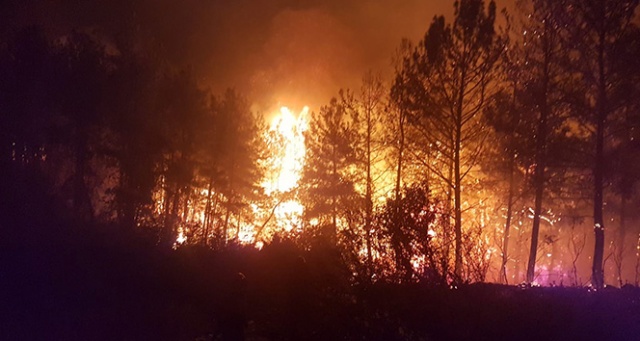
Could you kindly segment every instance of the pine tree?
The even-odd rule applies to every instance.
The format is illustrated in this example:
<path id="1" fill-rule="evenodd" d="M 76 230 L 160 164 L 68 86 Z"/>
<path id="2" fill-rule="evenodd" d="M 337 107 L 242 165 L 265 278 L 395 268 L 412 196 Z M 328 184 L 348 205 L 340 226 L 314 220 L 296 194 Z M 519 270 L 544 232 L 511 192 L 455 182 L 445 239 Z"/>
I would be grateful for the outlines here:
<path id="1" fill-rule="evenodd" d="M 595 241 L 591 281 L 594 287 L 601 289 L 604 285 L 604 250 L 605 242 L 604 205 L 605 173 L 605 154 L 608 146 L 606 142 L 612 122 L 613 114 L 624 109 L 620 104 L 613 101 L 612 93 L 621 87 L 621 79 L 626 76 L 614 72 L 619 63 L 624 61 L 624 46 L 620 44 L 624 41 L 625 33 L 634 27 L 632 20 L 639 2 L 635 0 L 616 1 L 612 0 L 592 0 L 576 1 L 567 3 L 564 12 L 569 39 L 569 46 L 573 52 L 571 67 L 581 75 L 584 92 L 583 107 L 580 111 L 581 119 L 592 128 L 593 160 L 592 164 L 593 188 L 593 214 Z"/>
<path id="2" fill-rule="evenodd" d="M 383 130 L 381 125 L 387 105 L 385 101 L 385 91 L 379 76 L 374 76 L 371 71 L 364 76 L 360 92 L 357 96 L 350 92 L 341 92 L 341 101 L 347 110 L 353 125 L 356 139 L 354 146 L 356 169 L 355 180 L 362 196 L 363 202 L 360 209 L 362 213 L 364 246 L 366 253 L 366 269 L 370 278 L 373 265 L 373 255 L 375 228 L 373 223 L 374 215 L 374 196 L 379 188 L 379 180 L 383 176 L 381 168 L 384 159 Z M 353 250 L 357 254 L 360 250 Z"/>
<path id="3" fill-rule="evenodd" d="M 564 91 L 566 87 L 566 73 L 561 67 L 565 51 L 561 36 L 560 25 L 554 16 L 562 4 L 556 1 L 540 0 L 533 0 L 532 7 L 523 26 L 522 49 L 522 61 L 528 70 L 523 73 L 523 90 L 520 94 L 519 100 L 526 111 L 534 117 L 533 156 L 533 174 L 534 202 L 530 252 L 527 267 L 526 281 L 531 284 L 534 280 L 539 234 L 545 189 L 547 184 L 551 141 L 553 137 L 563 125 L 563 113 Z"/>
<path id="4" fill-rule="evenodd" d="M 455 2 L 454 19 L 452 24 L 445 23 L 444 17 L 435 17 L 424 39 L 407 59 L 406 65 L 397 79 L 394 92 L 397 97 L 405 102 L 404 106 L 411 108 L 410 122 L 422 135 L 424 142 L 423 149 L 432 156 L 443 160 L 443 165 L 433 166 L 433 162 L 425 161 L 424 165 L 440 179 L 453 194 L 453 212 L 454 218 L 455 252 L 454 274 L 457 279 L 461 281 L 463 275 L 462 234 L 462 185 L 469 172 L 476 166 L 486 132 L 481 119 L 481 114 L 485 107 L 494 65 L 501 49 L 497 43 L 494 28 L 496 6 L 492 0 L 486 9 L 483 0 L 463 0 Z"/>
<path id="5" fill-rule="evenodd" d="M 323 106 L 318 114 L 313 113 L 308 130 L 305 135 L 305 140 L 307 151 L 304 170 L 301 182 L 303 200 L 305 207 L 305 215 L 309 221 L 312 219 L 317 222 L 320 235 L 335 242 L 340 229 L 348 223 L 349 212 L 352 208 L 356 193 L 354 185 L 355 181 L 352 168 L 355 164 L 355 152 L 354 148 L 355 130 L 344 107 L 335 97 L 329 105 Z"/>

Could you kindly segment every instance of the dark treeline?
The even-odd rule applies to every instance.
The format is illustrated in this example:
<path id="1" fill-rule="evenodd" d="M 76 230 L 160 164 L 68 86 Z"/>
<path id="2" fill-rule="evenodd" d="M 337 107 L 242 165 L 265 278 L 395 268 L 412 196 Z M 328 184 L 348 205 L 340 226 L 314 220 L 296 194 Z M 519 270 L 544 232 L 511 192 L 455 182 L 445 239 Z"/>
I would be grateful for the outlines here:
<path id="1" fill-rule="evenodd" d="M 246 100 L 232 89 L 217 97 L 199 88 L 194 76 L 189 71 L 172 69 L 149 57 L 109 45 L 88 32 L 75 31 L 55 39 L 47 38 L 39 27 L 29 27 L 19 31 L 4 47 L 2 62 L 2 164 L 4 169 L 38 171 L 46 180 L 46 191 L 54 196 L 61 212 L 75 222 L 110 222 L 129 230 L 140 226 L 153 227 L 159 243 L 172 246 L 177 236 L 176 226 L 190 192 L 197 184 L 228 197 L 224 214 L 234 211 L 236 197 L 249 195 L 260 174 L 256 170 L 260 155 L 253 141 L 257 139 L 260 119 L 251 114 Z"/>
<path id="2" fill-rule="evenodd" d="M 238 339 L 245 335 L 275 339 L 469 339 L 478 334 L 494 339 L 545 338 L 563 328 L 579 339 L 595 337 L 625 339 L 637 316 L 636 287 L 640 279 L 638 212 L 640 169 L 640 33 L 636 14 L 638 0 L 540 0 L 518 1 L 514 13 L 500 12 L 492 1 L 467 0 L 454 2 L 454 18 L 434 17 L 420 43 L 403 41 L 395 57 L 394 79 L 388 84 L 373 72 L 364 76 L 360 90 L 344 90 L 290 133 L 304 137 L 306 149 L 294 188 L 266 190 L 265 179 L 278 179 L 286 164 L 281 158 L 291 143 L 251 110 L 251 101 L 232 88 L 219 95 L 202 86 L 197 74 L 137 48 L 133 38 L 111 37 L 98 30 L 82 27 L 56 34 L 37 26 L 16 28 L 0 46 L 0 209 L 2 280 L 8 339 L 195 339 Z M 504 284 L 537 283 L 580 286 L 590 283 L 598 295 L 587 289 L 542 291 L 481 283 L 492 281 Z M 605 283 L 627 288 L 607 292 Z M 489 304 L 487 319 L 475 315 Z M 31 332 L 23 332 L 31 324 L 40 326 Z M 601 310 L 602 301 L 616 303 Z"/>

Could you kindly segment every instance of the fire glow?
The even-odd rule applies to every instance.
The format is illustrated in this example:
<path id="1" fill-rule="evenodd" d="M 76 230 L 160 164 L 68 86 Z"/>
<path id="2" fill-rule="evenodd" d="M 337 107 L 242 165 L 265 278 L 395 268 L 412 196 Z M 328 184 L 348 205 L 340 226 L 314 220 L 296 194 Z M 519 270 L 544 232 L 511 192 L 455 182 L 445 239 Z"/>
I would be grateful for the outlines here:
<path id="1" fill-rule="evenodd" d="M 303 170 L 306 152 L 304 133 L 308 128 L 308 107 L 304 107 L 296 117 L 287 107 L 282 107 L 279 114 L 274 117 L 271 123 L 269 136 L 267 142 L 270 151 L 271 159 L 269 163 L 270 168 L 262 185 L 267 195 L 273 198 L 278 197 L 282 198 L 275 203 L 274 214 L 276 229 L 289 232 L 295 229 L 300 229 L 303 207 L 297 199 L 296 191 Z"/>
<path id="2" fill-rule="evenodd" d="M 273 118 L 270 128 L 271 132 L 275 133 L 277 139 L 281 141 L 280 145 L 272 143 L 274 141 L 268 141 L 272 154 L 272 166 L 263 186 L 268 196 L 275 192 L 285 193 L 297 187 L 304 164 L 304 160 L 306 152 L 304 137 L 303 133 L 308 129 L 307 117 L 309 108 L 305 106 L 297 117 L 286 107 L 280 108 L 280 114 Z M 283 149 L 280 150 L 272 150 L 279 147 Z"/>
<path id="3" fill-rule="evenodd" d="M 303 230 L 304 207 L 300 200 L 298 191 L 307 155 L 305 136 L 309 128 L 309 108 L 305 107 L 297 113 L 286 107 L 282 107 L 276 111 L 261 135 L 267 149 L 263 165 L 266 174 L 258 183 L 264 194 L 263 200 L 250 203 L 242 213 L 231 214 L 228 220 L 228 229 L 224 229 L 225 216 L 219 211 L 209 218 L 213 223 L 206 218 L 206 197 L 218 197 L 217 202 L 227 201 L 222 194 L 208 191 L 204 188 L 194 189 L 194 195 L 188 200 L 187 209 L 180 217 L 174 248 L 186 243 L 196 243 L 200 240 L 218 240 L 224 244 L 237 242 L 246 245 L 252 245 L 259 249 L 275 235 L 295 235 Z M 498 257 L 491 257 L 496 254 L 501 254 L 502 250 L 494 243 L 497 237 L 489 231 L 502 231 L 502 219 L 491 219 L 492 208 L 500 206 L 497 200 L 488 193 L 479 192 L 477 197 L 470 197 L 481 204 L 473 206 L 466 202 L 463 220 L 478 228 L 479 233 L 477 237 L 481 242 L 471 251 L 476 259 L 486 266 L 497 261 Z M 539 261 L 538 281 L 545 284 L 576 281 L 563 271 L 560 265 L 562 261 L 556 258 L 551 246 L 545 244 L 542 248 L 545 254 L 553 255 Z M 451 234 L 445 229 L 450 225 L 439 217 L 429 226 L 427 234 L 435 247 L 444 248 L 450 242 Z M 518 227 L 523 225 L 533 210 L 527 207 L 514 215 L 516 233 L 514 242 L 521 246 L 523 235 Z M 518 257 L 514 257 L 509 264 L 510 281 L 516 282 L 525 276 L 518 261 Z M 425 257 L 413 257 L 411 261 L 414 271 L 418 272 L 426 266 Z M 165 197 L 162 190 L 156 194 L 156 213 L 161 214 L 165 204 Z M 560 219 L 548 211 L 549 218 L 543 219 L 551 226 Z M 387 188 L 379 198 L 379 205 L 384 205 L 390 192 Z M 382 182 L 391 182 L 392 177 L 384 173 L 378 178 Z M 309 226 L 315 227 L 320 223 L 315 217 L 307 222 Z M 374 249 L 373 254 L 374 259 L 386 257 Z M 364 246 L 358 251 L 361 257 L 366 257 L 366 250 Z M 339 219 L 337 224 L 343 228 L 347 223 Z M 437 189 L 433 192 L 437 197 L 439 193 Z M 430 210 L 438 210 L 435 204 Z"/>
<path id="4" fill-rule="evenodd" d="M 254 244 L 258 247 L 270 236 L 278 232 L 285 232 L 300 231 L 302 223 L 303 206 L 298 200 L 297 189 L 304 165 L 306 152 L 304 134 L 308 127 L 308 116 L 309 108 L 305 106 L 297 116 L 288 107 L 281 107 L 277 114 L 272 119 L 267 133 L 264 138 L 268 149 L 268 157 L 266 161 L 266 175 L 260 184 L 269 202 L 265 205 L 250 204 L 250 209 L 254 219 L 242 220 L 232 217 L 229 222 L 236 227 L 231 228 L 223 238 L 225 243 L 236 238 L 240 244 Z M 190 233 L 207 224 L 205 217 L 205 200 L 210 194 L 207 189 L 199 189 L 195 191 L 199 196 L 190 200 L 186 215 L 181 216 L 181 224 L 177 229 L 178 235 L 174 244 L 174 248 L 186 242 Z M 157 213 L 161 214 L 165 199 L 161 191 L 156 194 Z M 211 193 L 213 197 L 217 193 Z"/>

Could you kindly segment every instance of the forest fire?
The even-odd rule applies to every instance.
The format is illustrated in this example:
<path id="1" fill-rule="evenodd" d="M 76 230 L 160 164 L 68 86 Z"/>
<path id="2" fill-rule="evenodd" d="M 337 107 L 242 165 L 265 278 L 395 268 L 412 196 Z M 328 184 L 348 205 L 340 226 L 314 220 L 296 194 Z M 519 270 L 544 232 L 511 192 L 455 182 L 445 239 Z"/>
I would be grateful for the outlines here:
<path id="1" fill-rule="evenodd" d="M 434 2 L 421 0 L 233 1 L 10 1 L 0 7 L 0 291 L 3 323 L 0 339 L 352 340 L 385 339 L 393 340 L 550 339 L 559 334 L 568 339 L 632 339 L 640 333 L 640 117 L 640 0 L 467 0 Z"/>
<path id="2" fill-rule="evenodd" d="M 226 236 L 222 236 L 224 241 L 236 240 L 242 244 L 262 245 L 263 240 L 256 240 L 256 236 L 260 234 L 261 239 L 267 238 L 275 233 L 285 232 L 300 231 L 302 223 L 303 206 L 298 199 L 297 187 L 303 170 L 306 152 L 304 138 L 304 134 L 308 128 L 308 117 L 309 107 L 304 107 L 297 116 L 286 107 L 282 107 L 271 120 L 268 130 L 264 135 L 264 143 L 267 153 L 264 164 L 265 168 L 264 177 L 260 184 L 266 196 L 264 204 L 251 203 L 245 216 L 236 216 L 217 222 L 220 224 L 227 223 L 236 228 L 228 229 Z M 177 237 L 174 245 L 174 249 L 188 241 L 190 235 L 197 235 L 203 232 L 197 231 L 209 224 L 207 217 L 208 198 L 217 197 L 217 201 L 225 200 L 222 194 L 211 192 L 205 188 L 194 188 L 192 196 L 186 205 L 186 209 L 180 216 L 180 223 L 177 228 Z M 156 215 L 161 216 L 165 207 L 167 207 L 165 190 L 156 191 Z"/>

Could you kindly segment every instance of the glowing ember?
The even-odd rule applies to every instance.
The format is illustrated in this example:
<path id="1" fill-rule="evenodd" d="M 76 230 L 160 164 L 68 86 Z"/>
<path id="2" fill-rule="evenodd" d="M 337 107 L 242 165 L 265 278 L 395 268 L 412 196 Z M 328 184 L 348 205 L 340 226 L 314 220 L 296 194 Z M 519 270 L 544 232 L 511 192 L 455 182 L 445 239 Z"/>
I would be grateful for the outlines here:
<path id="1" fill-rule="evenodd" d="M 249 244 L 253 242 L 254 241 L 255 233 L 255 226 L 252 224 L 248 224 L 246 225 L 242 225 L 239 230 L 238 235 L 238 241 L 241 243 L 245 244 Z"/>
<path id="2" fill-rule="evenodd" d="M 187 241 L 187 238 L 185 234 L 184 233 L 184 229 L 181 227 L 179 227 L 178 230 L 178 236 L 174 244 L 173 243 L 173 247 L 174 251 L 180 245 L 181 245 Z"/>

